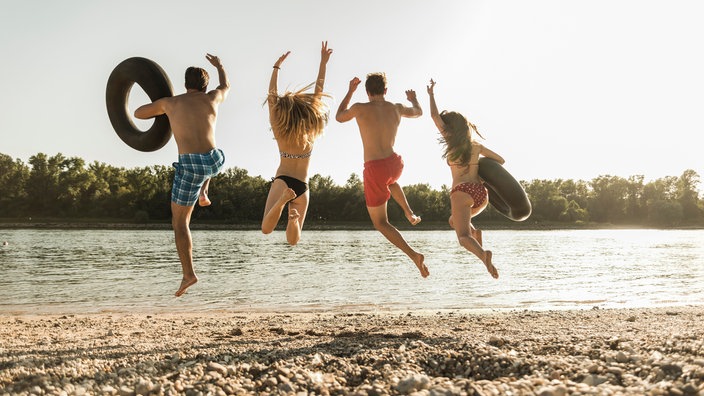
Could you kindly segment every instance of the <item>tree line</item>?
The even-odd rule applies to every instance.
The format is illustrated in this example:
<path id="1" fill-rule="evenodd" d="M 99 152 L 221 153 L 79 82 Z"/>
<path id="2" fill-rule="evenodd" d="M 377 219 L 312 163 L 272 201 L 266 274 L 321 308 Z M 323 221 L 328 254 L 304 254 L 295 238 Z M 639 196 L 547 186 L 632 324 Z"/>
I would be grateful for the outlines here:
<path id="1" fill-rule="evenodd" d="M 31 156 L 27 163 L 0 153 L 0 219 L 47 218 L 51 219 L 135 222 L 168 222 L 171 217 L 169 201 L 174 169 L 169 166 L 158 165 L 133 168 L 115 167 L 98 161 L 89 164 L 77 157 L 68 158 L 60 153 L 52 156 L 41 153 Z M 704 202 L 698 190 L 700 176 L 693 170 L 685 170 L 679 177 L 670 176 L 645 183 L 642 175 L 627 178 L 605 175 L 589 180 L 544 180 L 520 181 L 534 207 L 528 222 L 570 224 L 606 223 L 615 225 L 672 227 L 704 225 Z M 213 178 L 209 191 L 213 206 L 195 209 L 193 219 L 211 223 L 251 225 L 260 223 L 271 180 L 249 175 L 246 169 L 232 167 Z M 316 174 L 308 180 L 312 196 L 307 219 L 309 223 L 338 223 L 369 222 L 364 200 L 362 179 L 353 173 L 343 185 L 338 185 L 329 177 Z M 450 215 L 449 188 L 443 185 L 439 191 L 426 184 L 404 185 L 405 194 L 415 212 L 423 217 L 424 223 L 445 222 Z M 479 217 L 480 221 L 514 224 L 489 206 Z M 389 203 L 389 217 L 393 220 L 403 218 L 403 213 L 395 203 Z"/>

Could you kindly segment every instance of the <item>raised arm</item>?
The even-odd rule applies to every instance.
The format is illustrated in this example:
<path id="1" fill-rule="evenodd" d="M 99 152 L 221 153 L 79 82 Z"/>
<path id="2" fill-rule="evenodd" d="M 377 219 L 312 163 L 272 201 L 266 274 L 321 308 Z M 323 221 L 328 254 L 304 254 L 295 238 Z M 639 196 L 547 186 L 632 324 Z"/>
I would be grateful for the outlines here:
<path id="1" fill-rule="evenodd" d="M 229 91 L 230 86 L 227 74 L 220 60 L 216 55 L 206 54 L 206 59 L 217 69 L 218 73 L 219 84 L 217 88 L 209 93 L 209 95 L 214 95 L 218 103 L 224 101 Z"/>
<path id="2" fill-rule="evenodd" d="M 436 126 L 440 130 L 443 134 L 445 130 L 445 125 L 439 113 L 436 103 L 434 95 L 434 87 L 436 83 L 432 78 L 430 81 L 430 85 L 427 86 L 427 91 L 429 96 L 430 102 L 430 110 L 431 116 Z"/>
<path id="3" fill-rule="evenodd" d="M 422 110 L 419 104 L 414 89 L 405 91 L 407 99 L 413 105 L 410 107 L 400 106 L 401 110 L 400 112 L 402 117 L 415 118 L 422 116 Z"/>
<path id="4" fill-rule="evenodd" d="M 321 57 L 318 74 L 316 81 L 314 94 L 321 94 L 323 91 L 326 72 L 326 65 L 333 51 L 327 47 L 327 41 L 322 43 L 321 53 Z"/>
<path id="5" fill-rule="evenodd" d="M 274 64 L 271 76 L 268 95 L 268 102 L 270 106 L 275 102 L 275 98 L 278 94 L 277 84 L 278 76 L 278 72 L 282 63 L 290 53 L 290 51 L 288 51 L 281 56 L 280 56 L 278 60 Z"/>
<path id="6" fill-rule="evenodd" d="M 336 115 L 336 120 L 339 122 L 346 122 L 352 119 L 356 116 L 355 108 L 354 104 L 352 107 L 348 108 L 353 94 L 361 82 L 360 78 L 354 77 L 350 82 L 348 91 L 346 95 L 340 103 Z"/>

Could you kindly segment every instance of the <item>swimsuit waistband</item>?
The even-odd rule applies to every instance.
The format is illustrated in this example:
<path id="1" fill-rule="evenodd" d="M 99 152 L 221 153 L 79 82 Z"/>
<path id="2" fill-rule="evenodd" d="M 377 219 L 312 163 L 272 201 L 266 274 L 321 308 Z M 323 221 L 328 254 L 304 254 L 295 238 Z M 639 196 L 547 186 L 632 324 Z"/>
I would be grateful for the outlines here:
<path id="1" fill-rule="evenodd" d="M 211 158 L 220 157 L 224 155 L 221 149 L 217 148 L 213 148 L 213 149 L 205 153 L 188 153 L 180 154 L 178 155 L 179 159 L 180 160 L 184 159 L 188 159 L 196 157 L 207 157 Z"/>
<path id="2" fill-rule="evenodd" d="M 390 156 L 380 159 L 376 159 L 363 162 L 365 166 L 373 165 L 382 163 L 394 160 L 401 157 L 400 155 L 394 152 Z"/>

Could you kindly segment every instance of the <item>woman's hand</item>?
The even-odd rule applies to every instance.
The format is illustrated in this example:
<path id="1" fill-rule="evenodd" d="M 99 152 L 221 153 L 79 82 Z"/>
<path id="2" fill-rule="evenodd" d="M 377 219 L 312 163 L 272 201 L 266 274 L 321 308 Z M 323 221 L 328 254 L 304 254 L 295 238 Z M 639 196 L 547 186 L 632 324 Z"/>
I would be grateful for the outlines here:
<path id="1" fill-rule="evenodd" d="M 275 62 L 274 67 L 274 68 L 279 69 L 284 60 L 285 60 L 290 53 L 292 51 L 288 51 L 284 54 Z"/>

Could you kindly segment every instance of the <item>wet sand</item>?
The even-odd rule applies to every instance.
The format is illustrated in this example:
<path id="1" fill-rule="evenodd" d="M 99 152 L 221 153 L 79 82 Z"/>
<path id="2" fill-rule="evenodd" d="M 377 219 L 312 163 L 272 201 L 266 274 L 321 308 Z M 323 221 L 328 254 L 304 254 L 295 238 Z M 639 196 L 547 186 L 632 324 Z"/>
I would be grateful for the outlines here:
<path id="1" fill-rule="evenodd" d="M 0 394 L 109 394 L 113 395 L 158 394 L 214 395 L 229 394 L 345 394 L 368 395 L 401 394 L 436 395 L 535 395 L 600 394 L 704 395 L 704 306 L 668 308 L 566 311 L 469 313 L 456 311 L 438 312 L 366 312 L 248 313 L 224 311 L 197 313 L 107 313 L 76 315 L 20 315 L 0 314 Z"/>

